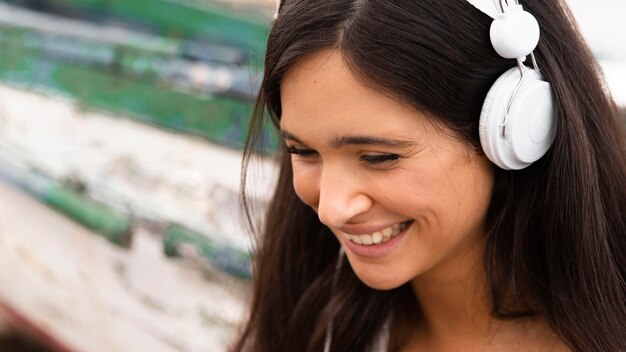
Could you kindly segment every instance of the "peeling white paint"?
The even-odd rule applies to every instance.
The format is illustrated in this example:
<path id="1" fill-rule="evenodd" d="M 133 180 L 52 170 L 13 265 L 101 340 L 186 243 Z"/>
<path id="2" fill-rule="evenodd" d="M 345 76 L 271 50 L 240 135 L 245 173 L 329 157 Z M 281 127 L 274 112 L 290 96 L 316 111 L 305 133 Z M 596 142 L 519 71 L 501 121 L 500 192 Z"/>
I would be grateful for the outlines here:
<path id="1" fill-rule="evenodd" d="M 124 118 L 93 111 L 86 111 L 70 100 L 51 97 L 0 85 L 0 150 L 12 155 L 29 165 L 58 180 L 72 180 L 85 184 L 90 195 L 112 206 L 153 221 L 179 223 L 208 236 L 213 240 L 247 250 L 250 245 L 246 231 L 242 224 L 238 200 L 240 186 L 241 152 L 214 145 L 201 139 L 163 130 Z M 259 202 L 265 202 L 271 193 L 276 176 L 274 162 L 260 160 L 253 166 L 256 171 L 252 180 L 252 192 Z"/>
<path id="2" fill-rule="evenodd" d="M 163 257 L 161 238 L 143 229 L 135 231 L 133 247 L 129 250 L 114 246 L 29 197 L 0 182 L 0 250 L 0 301 L 18 311 L 33 323 L 73 350 L 94 352 L 131 351 L 169 352 L 180 351 L 224 351 L 232 338 L 234 331 L 245 315 L 248 285 L 229 276 L 215 272 L 208 275 L 184 262 Z"/>

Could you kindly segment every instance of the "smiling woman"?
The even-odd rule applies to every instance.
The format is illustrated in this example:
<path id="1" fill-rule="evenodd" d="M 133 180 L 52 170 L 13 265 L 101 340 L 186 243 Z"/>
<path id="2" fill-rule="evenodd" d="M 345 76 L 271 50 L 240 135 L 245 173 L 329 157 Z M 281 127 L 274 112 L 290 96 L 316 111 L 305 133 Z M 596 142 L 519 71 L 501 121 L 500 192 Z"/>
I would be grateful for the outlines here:
<path id="1" fill-rule="evenodd" d="M 412 107 L 365 87 L 353 76 L 340 52 L 328 50 L 308 56 L 293 67 L 284 78 L 281 85 L 282 115 L 280 125 L 288 152 L 292 154 L 293 183 L 295 192 L 302 201 L 316 211 L 321 222 L 331 230 L 344 248 L 354 273 L 371 288 L 388 290 L 398 287 L 414 278 L 423 279 L 443 270 L 452 270 L 463 276 L 471 273 L 452 268 L 465 268 L 473 272 L 477 269 L 467 262 L 479 262 L 482 255 L 480 250 L 487 208 L 493 185 L 493 171 L 487 158 L 457 138 L 444 126 L 439 126 Z"/>
<path id="2" fill-rule="evenodd" d="M 528 0 L 523 3 L 525 12 L 513 1 L 501 1 L 502 7 L 490 9 L 491 1 L 445 1 L 288 0 L 283 3 L 267 44 L 266 69 L 245 158 L 250 160 L 265 117 L 271 117 L 283 140 L 279 181 L 255 252 L 255 286 L 250 318 L 232 351 L 622 351 L 626 349 L 626 173 L 625 138 L 615 105 L 605 93 L 593 57 L 581 41 L 566 7 L 562 3 Z M 500 23 L 489 41 L 489 25 L 507 17 L 525 25 L 511 34 L 534 32 L 532 13 L 543 33 L 535 51 L 533 38 L 504 39 L 504 48 L 497 43 L 512 22 Z M 524 48 L 508 45 L 511 41 L 529 43 Z"/>

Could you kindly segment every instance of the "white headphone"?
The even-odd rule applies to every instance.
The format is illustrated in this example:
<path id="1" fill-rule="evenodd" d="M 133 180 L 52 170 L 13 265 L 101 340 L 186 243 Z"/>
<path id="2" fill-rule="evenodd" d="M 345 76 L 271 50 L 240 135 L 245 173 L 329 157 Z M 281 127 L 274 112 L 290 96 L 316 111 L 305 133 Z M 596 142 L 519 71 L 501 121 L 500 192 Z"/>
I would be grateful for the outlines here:
<path id="1" fill-rule="evenodd" d="M 491 43 L 497 53 L 504 58 L 517 60 L 517 67 L 511 68 L 498 78 L 489 91 L 483 104 L 479 125 L 479 132 L 481 145 L 487 157 L 500 168 L 508 170 L 516 170 L 525 168 L 546 154 L 555 139 L 555 117 L 551 89 L 549 83 L 544 80 L 538 68 L 533 52 L 539 40 L 539 27 L 535 18 L 529 13 L 523 10 L 517 0 L 499 0 L 501 11 L 494 16 L 485 7 L 485 1 L 467 0 L 473 5 L 494 18 L 490 30 Z M 534 69 L 527 68 L 523 63 L 527 55 L 531 56 Z"/>

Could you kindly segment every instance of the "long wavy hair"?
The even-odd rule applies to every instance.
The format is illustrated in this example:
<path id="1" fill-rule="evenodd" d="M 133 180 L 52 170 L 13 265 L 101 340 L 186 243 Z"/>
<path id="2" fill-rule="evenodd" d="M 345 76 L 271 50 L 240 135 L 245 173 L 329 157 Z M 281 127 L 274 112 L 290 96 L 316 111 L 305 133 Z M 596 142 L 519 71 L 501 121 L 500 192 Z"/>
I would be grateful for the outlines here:
<path id="1" fill-rule="evenodd" d="M 603 82 L 600 69 L 580 35 L 571 13 L 562 1 L 526 0 L 522 5 L 539 20 L 542 36 L 535 52 L 539 66 L 553 90 L 557 116 L 556 139 L 548 154 L 523 171 L 495 170 L 495 185 L 488 211 L 484 263 L 490 289 L 493 315 L 500 319 L 515 319 L 531 315 L 542 316 L 573 351 L 626 351 L 626 139 L 617 108 Z M 483 100 L 497 77 L 516 63 L 499 57 L 488 40 L 491 19 L 463 0 L 285 0 L 270 33 L 265 60 L 265 71 L 244 155 L 243 184 L 246 178 L 246 166 L 254 155 L 264 127 L 270 122 L 277 128 L 281 117 L 280 84 L 286 73 L 302 58 L 325 49 L 340 50 L 354 74 L 366 85 L 440 119 L 470 145 L 479 148 L 478 121 Z M 282 150 L 278 154 L 280 169 L 276 190 L 257 235 L 254 256 L 254 286 L 250 315 L 231 351 L 322 351 L 328 322 L 333 321 L 332 351 L 367 351 L 390 313 L 395 317 L 420 316 L 409 284 L 389 291 L 377 291 L 360 282 L 348 264 L 341 268 L 336 286 L 332 287 L 339 244 L 328 228 L 321 224 L 315 212 L 303 203 L 293 191 L 290 156 Z"/>

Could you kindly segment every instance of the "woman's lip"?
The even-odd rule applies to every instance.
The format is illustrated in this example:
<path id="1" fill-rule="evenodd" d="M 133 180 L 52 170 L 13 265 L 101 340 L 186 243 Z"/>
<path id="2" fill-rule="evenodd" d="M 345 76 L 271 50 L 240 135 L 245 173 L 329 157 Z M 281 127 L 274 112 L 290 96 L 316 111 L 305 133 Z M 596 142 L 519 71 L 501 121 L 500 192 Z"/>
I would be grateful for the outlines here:
<path id="1" fill-rule="evenodd" d="M 354 225 L 344 226 L 337 229 L 344 233 L 351 235 L 357 235 L 372 234 L 383 230 L 394 225 L 403 223 L 408 220 L 403 221 L 399 221 L 380 226 L 376 226 L 372 225 L 368 226 L 362 225 Z"/>
<path id="2" fill-rule="evenodd" d="M 369 245 L 364 245 L 358 244 L 344 237 L 344 242 L 346 247 L 353 253 L 361 257 L 378 258 L 388 255 L 392 252 L 397 248 L 408 231 L 413 225 L 413 221 L 411 221 L 405 229 L 397 235 L 392 238 L 387 242 L 377 244 Z"/>

